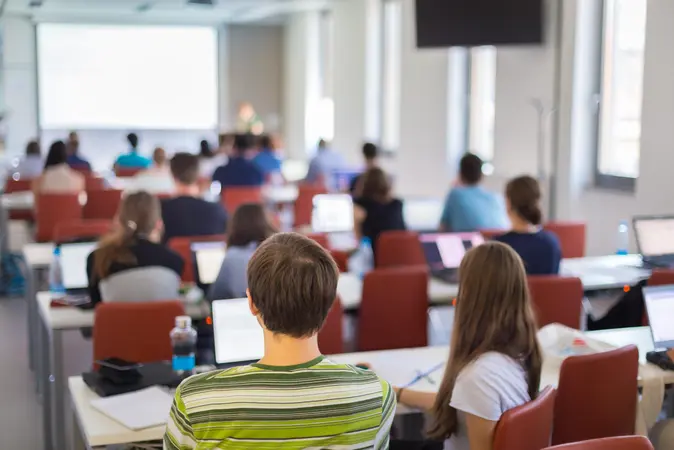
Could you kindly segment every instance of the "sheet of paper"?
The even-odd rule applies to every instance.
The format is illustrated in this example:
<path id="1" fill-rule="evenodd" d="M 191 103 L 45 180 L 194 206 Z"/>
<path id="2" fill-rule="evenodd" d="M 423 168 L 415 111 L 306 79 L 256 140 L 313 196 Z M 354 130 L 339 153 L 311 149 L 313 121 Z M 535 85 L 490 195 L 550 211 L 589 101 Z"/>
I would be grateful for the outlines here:
<path id="1" fill-rule="evenodd" d="M 91 406 L 112 419 L 132 430 L 138 430 L 161 425 L 166 423 L 171 407 L 173 396 L 163 389 L 157 386 L 153 386 L 142 390 L 120 395 L 96 399 L 91 401 Z"/>

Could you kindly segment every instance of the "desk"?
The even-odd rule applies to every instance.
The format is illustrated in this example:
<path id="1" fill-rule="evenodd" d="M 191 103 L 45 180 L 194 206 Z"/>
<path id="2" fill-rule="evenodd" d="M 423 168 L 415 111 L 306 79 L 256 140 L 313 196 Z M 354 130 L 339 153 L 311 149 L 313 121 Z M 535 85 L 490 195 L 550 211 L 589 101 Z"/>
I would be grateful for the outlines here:
<path id="1" fill-rule="evenodd" d="M 72 307 L 50 307 L 52 295 L 48 292 L 39 292 L 37 296 L 37 306 L 40 322 L 38 329 L 37 345 L 38 355 L 37 376 L 43 380 L 43 425 L 45 444 L 45 450 L 61 450 L 66 448 L 65 433 L 65 371 L 63 365 L 63 333 L 68 330 L 74 330 L 94 326 L 94 310 L 83 310 Z M 185 304 L 186 313 L 195 319 L 202 319 L 210 315 L 210 308 L 207 302 L 201 302 L 194 304 Z"/>
<path id="2" fill-rule="evenodd" d="M 649 277 L 651 271 L 639 268 L 642 260 L 640 255 L 609 255 L 607 256 L 562 259 L 560 270 L 560 275 L 579 277 L 582 281 L 585 290 L 590 291 L 622 288 L 626 285 L 633 285 Z"/>
<path id="3" fill-rule="evenodd" d="M 299 190 L 297 185 L 291 184 L 277 186 L 269 185 L 264 185 L 262 188 L 262 197 L 266 203 L 277 204 L 287 204 L 295 202 L 297 199 Z"/>

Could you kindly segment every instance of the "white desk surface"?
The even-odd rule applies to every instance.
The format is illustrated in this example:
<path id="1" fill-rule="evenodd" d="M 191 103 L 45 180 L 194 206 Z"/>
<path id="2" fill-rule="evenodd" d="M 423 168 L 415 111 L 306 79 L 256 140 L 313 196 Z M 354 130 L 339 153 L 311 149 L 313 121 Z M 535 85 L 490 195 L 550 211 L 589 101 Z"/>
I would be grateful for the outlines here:
<path id="1" fill-rule="evenodd" d="M 262 195 L 265 201 L 271 203 L 283 204 L 284 203 L 292 203 L 296 201 L 298 196 L 299 191 L 297 185 L 291 184 L 278 186 L 268 185 L 263 186 L 262 191 Z"/>
<path id="2" fill-rule="evenodd" d="M 611 255 L 605 256 L 563 259 L 561 263 L 560 274 L 568 276 L 575 276 L 581 278 L 583 285 L 586 290 L 595 290 L 621 288 L 626 285 L 633 285 L 650 276 L 650 271 L 643 269 L 637 267 L 642 263 L 641 255 Z"/>
<path id="3" fill-rule="evenodd" d="M 29 268 L 36 268 L 47 267 L 51 264 L 53 257 L 54 243 L 28 243 L 23 248 L 23 254 Z"/>

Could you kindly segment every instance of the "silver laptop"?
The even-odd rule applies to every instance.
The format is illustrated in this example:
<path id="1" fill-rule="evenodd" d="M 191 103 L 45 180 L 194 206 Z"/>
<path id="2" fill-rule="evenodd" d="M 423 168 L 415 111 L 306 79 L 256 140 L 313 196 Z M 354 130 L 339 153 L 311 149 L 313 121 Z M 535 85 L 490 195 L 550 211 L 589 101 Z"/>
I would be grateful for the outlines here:
<path id="1" fill-rule="evenodd" d="M 320 194 L 313 197 L 312 223 L 312 231 L 316 233 L 326 233 L 331 248 L 338 249 L 354 249 L 357 245 L 354 232 L 354 210 L 352 197 L 348 194 Z"/>
<path id="2" fill-rule="evenodd" d="M 222 241 L 212 241 L 210 242 L 195 242 L 191 243 L 191 251 L 193 256 L 195 276 L 197 283 L 202 290 L 207 290 L 216 280 L 226 254 L 226 244 Z"/>
<path id="3" fill-rule="evenodd" d="M 656 267 L 674 267 L 674 216 L 641 216 L 633 218 L 633 224 L 638 251 L 642 254 L 644 263 Z"/>
<path id="4" fill-rule="evenodd" d="M 86 294 L 89 282 L 87 271 L 87 259 L 90 254 L 97 246 L 97 242 L 82 242 L 80 243 L 66 243 L 60 244 L 61 269 L 63 286 L 67 294 L 72 295 Z"/>
<path id="5" fill-rule="evenodd" d="M 674 326 L 672 326 L 672 318 L 674 318 L 674 285 L 669 285 L 665 286 L 655 286 L 643 288 L 644 301 L 656 350 L 666 350 L 674 348 Z"/>
<path id="6" fill-rule="evenodd" d="M 248 364 L 259 360 L 264 354 L 264 346 L 263 331 L 256 318 L 250 311 L 247 298 L 239 299 L 217 300 L 212 303 L 212 314 L 214 337 L 215 360 L 218 367 L 228 367 Z"/>

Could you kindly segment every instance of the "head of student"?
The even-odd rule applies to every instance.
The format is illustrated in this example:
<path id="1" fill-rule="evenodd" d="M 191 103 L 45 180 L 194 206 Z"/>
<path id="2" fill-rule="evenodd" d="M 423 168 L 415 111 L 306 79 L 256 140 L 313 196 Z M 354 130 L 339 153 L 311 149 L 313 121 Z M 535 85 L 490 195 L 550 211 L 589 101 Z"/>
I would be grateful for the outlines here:
<path id="1" fill-rule="evenodd" d="M 391 185 L 388 175 L 380 168 L 374 167 L 369 169 L 363 174 L 362 183 L 361 197 L 383 203 L 385 203 L 391 199 Z"/>
<path id="2" fill-rule="evenodd" d="M 197 156 L 189 153 L 181 152 L 176 154 L 171 158 L 170 165 L 170 170 L 175 182 L 177 191 L 180 191 L 189 188 L 197 187 L 199 175 L 199 160 Z"/>
<path id="3" fill-rule="evenodd" d="M 260 244 L 277 231 L 270 221 L 268 216 L 262 205 L 255 203 L 242 204 L 237 208 L 229 224 L 228 237 L 227 243 L 228 247 L 245 247 L 252 244 Z"/>
<path id="4" fill-rule="evenodd" d="M 165 167 L 167 159 L 166 151 L 161 147 L 157 147 L 153 152 L 153 156 L 152 157 L 155 168 L 156 167 L 160 168 Z"/>
<path id="5" fill-rule="evenodd" d="M 44 168 L 47 169 L 54 166 L 66 163 L 68 154 L 66 145 L 63 141 L 59 140 L 52 143 L 49 150 L 45 163 Z"/>
<path id="6" fill-rule="evenodd" d="M 214 156 L 213 152 L 208 141 L 206 140 L 201 140 L 200 143 L 200 147 L 199 156 L 203 158 L 210 158 Z"/>
<path id="7" fill-rule="evenodd" d="M 67 146 L 68 152 L 73 155 L 77 154 L 77 153 L 79 149 L 79 138 L 77 132 L 73 131 L 71 131 L 68 135 Z"/>
<path id="8" fill-rule="evenodd" d="M 272 137 L 268 134 L 264 134 L 259 137 L 259 142 L 258 144 L 260 151 L 267 152 L 271 152 L 275 151 L 274 144 Z"/>
<path id="9" fill-rule="evenodd" d="M 328 147 L 328 142 L 324 139 L 320 139 L 318 142 L 317 147 L 318 151 L 322 151 L 327 149 Z"/>
<path id="10" fill-rule="evenodd" d="M 459 165 L 459 176 L 462 184 L 468 186 L 473 186 L 479 184 L 483 177 L 482 167 L 483 163 L 482 159 L 476 155 L 471 153 L 466 153 L 461 159 Z"/>
<path id="11" fill-rule="evenodd" d="M 235 135 L 234 142 L 234 153 L 238 156 L 243 156 L 246 151 L 252 148 L 254 144 L 253 139 L 253 135 L 249 133 L 241 133 Z"/>
<path id="12" fill-rule="evenodd" d="M 541 225 L 543 216 L 540 206 L 541 193 L 539 184 L 537 180 L 530 176 L 521 176 L 511 180 L 507 185 L 505 194 L 508 213 L 512 223 L 523 222 L 529 225 Z"/>
<path id="13" fill-rule="evenodd" d="M 127 140 L 130 146 L 132 151 L 137 151 L 138 143 L 139 145 L 139 140 L 138 136 L 134 133 L 129 133 L 127 136 Z"/>
<path id="14" fill-rule="evenodd" d="M 434 420 L 428 435 L 438 439 L 446 439 L 457 431 L 457 410 L 449 405 L 458 375 L 468 365 L 487 352 L 501 353 L 520 363 L 526 375 L 529 395 L 532 399 L 536 398 L 539 388 L 542 363 L 542 356 L 536 336 L 537 329 L 531 305 L 524 265 L 515 251 L 505 244 L 493 241 L 483 244 L 468 251 L 460 264 L 459 273 L 459 292 L 457 298 L 449 361 L 433 409 Z"/>
<path id="15" fill-rule="evenodd" d="M 363 157 L 367 166 L 368 167 L 372 167 L 376 166 L 376 164 L 379 153 L 378 147 L 374 144 L 369 142 L 363 145 L 362 150 Z"/>
<path id="16" fill-rule="evenodd" d="M 40 145 L 38 141 L 34 140 L 29 142 L 28 143 L 26 147 L 26 156 L 35 156 L 39 157 L 41 153 Z"/>
<path id="17" fill-rule="evenodd" d="M 314 241 L 304 236 L 294 233 L 278 233 L 264 241 L 249 261 L 247 273 L 248 283 L 248 294 L 251 311 L 257 318 L 265 331 L 266 337 L 271 334 L 277 339 L 284 338 L 299 340 L 314 338 L 322 327 L 337 295 L 338 268 L 330 254 Z"/>
<path id="18" fill-rule="evenodd" d="M 109 275 L 111 265 L 115 263 L 128 264 L 133 264 L 137 262 L 130 248 L 138 239 L 145 239 L 154 242 L 160 242 L 163 227 L 161 216 L 161 206 L 158 198 L 145 191 L 141 191 L 124 196 L 114 221 L 114 231 L 102 239 L 96 252 L 94 272 L 101 280 Z"/>

